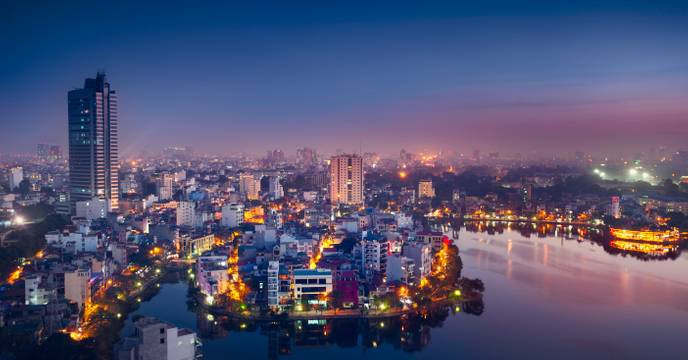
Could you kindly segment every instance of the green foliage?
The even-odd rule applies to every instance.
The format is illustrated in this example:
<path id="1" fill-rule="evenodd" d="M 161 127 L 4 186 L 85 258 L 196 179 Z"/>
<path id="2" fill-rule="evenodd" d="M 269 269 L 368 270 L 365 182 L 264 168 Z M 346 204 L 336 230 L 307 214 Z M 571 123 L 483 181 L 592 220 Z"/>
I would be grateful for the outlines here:
<path id="1" fill-rule="evenodd" d="M 38 223 L 26 225 L 22 228 L 12 231 L 7 237 L 8 240 L 16 240 L 16 243 L 6 248 L 0 248 L 0 277 L 5 278 L 16 266 L 16 259 L 23 257 L 31 257 L 38 251 L 44 248 L 46 245 L 44 236 L 47 232 L 55 230 L 60 230 L 67 224 L 67 220 L 61 215 L 54 214 L 46 216 L 44 220 Z"/>

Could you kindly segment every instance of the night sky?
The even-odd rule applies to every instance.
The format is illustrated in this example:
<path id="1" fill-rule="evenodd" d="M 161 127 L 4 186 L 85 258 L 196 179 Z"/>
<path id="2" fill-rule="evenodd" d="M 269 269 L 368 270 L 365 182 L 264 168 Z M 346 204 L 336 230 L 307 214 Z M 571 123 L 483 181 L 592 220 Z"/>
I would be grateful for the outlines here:
<path id="1" fill-rule="evenodd" d="M 31 152 L 39 142 L 66 144 L 66 91 L 83 85 L 83 80 L 104 69 L 114 89 L 119 92 L 121 149 L 125 156 L 145 149 L 153 153 L 168 145 L 188 145 L 200 153 L 262 153 L 276 147 L 291 152 L 299 146 L 313 146 L 326 151 L 360 149 L 391 155 L 403 147 L 412 150 L 442 150 L 565 153 L 580 149 L 594 153 L 644 150 L 657 145 L 688 149 L 688 1 L 474 1 L 478 5 L 458 2 L 291 1 L 219 3 L 160 1 L 1 1 L 0 5 L 0 152 Z"/>

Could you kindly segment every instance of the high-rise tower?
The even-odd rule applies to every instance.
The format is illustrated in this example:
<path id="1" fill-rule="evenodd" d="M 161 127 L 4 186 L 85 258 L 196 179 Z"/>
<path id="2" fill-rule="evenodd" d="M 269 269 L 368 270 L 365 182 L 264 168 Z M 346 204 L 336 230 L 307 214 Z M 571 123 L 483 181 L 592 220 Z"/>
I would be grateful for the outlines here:
<path id="1" fill-rule="evenodd" d="M 68 130 L 70 182 L 70 200 L 73 212 L 77 201 L 89 200 L 96 197 L 110 200 L 110 210 L 117 210 L 119 193 L 118 174 L 119 167 L 118 150 L 118 128 L 117 97 L 115 91 L 110 89 L 110 85 L 106 80 L 104 73 L 98 73 L 96 78 L 87 78 L 83 88 L 69 91 L 68 96 Z"/>
<path id="2" fill-rule="evenodd" d="M 330 200 L 332 204 L 362 205 L 364 201 L 363 194 L 363 173 L 362 158 L 357 155 L 339 155 L 331 158 L 330 163 Z"/>

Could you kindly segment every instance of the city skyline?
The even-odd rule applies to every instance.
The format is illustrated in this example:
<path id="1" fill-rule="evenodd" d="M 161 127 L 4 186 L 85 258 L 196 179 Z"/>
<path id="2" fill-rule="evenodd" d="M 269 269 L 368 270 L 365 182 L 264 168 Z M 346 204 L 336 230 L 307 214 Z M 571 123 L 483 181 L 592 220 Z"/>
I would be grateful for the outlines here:
<path id="1" fill-rule="evenodd" d="M 539 359 L 674 359 L 684 352 L 688 315 L 688 89 L 688 2 L 669 0 L 310 1 L 306 0 L 251 2 L 70 1 L 65 3 L 9 0 L 0 13 L 0 177 L 0 359 L 101 360 L 295 359 L 435 359 L 445 357 Z"/>
<path id="2" fill-rule="evenodd" d="M 67 134 L 60 128 L 68 114 L 64 105 L 65 91 L 80 86 L 82 79 L 103 68 L 117 85 L 121 102 L 121 154 L 155 153 L 170 145 L 190 146 L 199 153 L 229 154 L 244 153 L 263 154 L 267 149 L 282 148 L 290 153 L 305 145 L 325 151 L 397 153 L 399 149 L 469 152 L 473 150 L 567 155 L 579 149 L 590 153 L 643 151 L 652 147 L 678 148 L 685 143 L 688 93 L 687 7 L 677 2 L 581 2 L 571 5 L 530 1 L 517 6 L 501 1 L 498 6 L 435 3 L 418 10 L 412 3 L 384 6 L 294 4 L 290 6 L 225 5 L 221 7 L 141 5 L 134 13 L 131 4 L 98 5 L 75 12 L 70 6 L 29 8 L 22 4 L 11 4 L 3 18 L 3 47 L 13 48 L 12 56 L 0 59 L 0 113 L 5 129 L 0 136 L 0 152 L 32 152 L 38 142 L 66 146 Z M 83 32 L 97 21 L 102 31 Z M 259 133 L 264 141 L 254 142 L 251 135 Z"/>

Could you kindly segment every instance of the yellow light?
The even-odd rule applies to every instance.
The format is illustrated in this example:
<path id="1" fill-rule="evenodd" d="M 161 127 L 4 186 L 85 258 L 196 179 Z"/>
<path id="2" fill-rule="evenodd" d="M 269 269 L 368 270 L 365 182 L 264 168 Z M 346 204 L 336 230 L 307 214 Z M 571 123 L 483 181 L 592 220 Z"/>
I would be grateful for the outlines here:
<path id="1" fill-rule="evenodd" d="M 457 289 L 454 291 L 454 295 L 457 296 L 461 296 L 462 293 L 461 292 L 459 289 Z"/>

